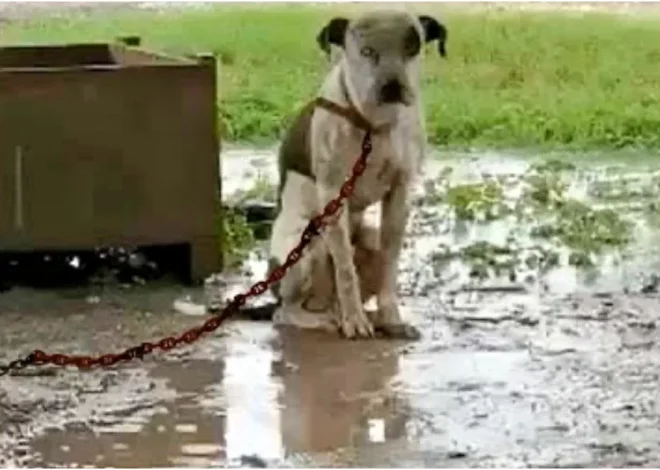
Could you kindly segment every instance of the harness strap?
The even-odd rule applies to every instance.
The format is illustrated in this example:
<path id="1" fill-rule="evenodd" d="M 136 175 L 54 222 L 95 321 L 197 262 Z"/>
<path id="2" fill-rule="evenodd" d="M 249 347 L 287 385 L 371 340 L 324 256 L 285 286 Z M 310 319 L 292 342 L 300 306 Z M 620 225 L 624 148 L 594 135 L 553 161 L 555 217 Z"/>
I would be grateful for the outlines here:
<path id="1" fill-rule="evenodd" d="M 374 133 L 378 130 L 356 109 L 353 107 L 343 107 L 334 102 L 322 97 L 317 97 L 314 102 L 315 107 L 319 107 L 327 111 L 344 118 L 356 127 L 366 132 L 370 132 Z"/>

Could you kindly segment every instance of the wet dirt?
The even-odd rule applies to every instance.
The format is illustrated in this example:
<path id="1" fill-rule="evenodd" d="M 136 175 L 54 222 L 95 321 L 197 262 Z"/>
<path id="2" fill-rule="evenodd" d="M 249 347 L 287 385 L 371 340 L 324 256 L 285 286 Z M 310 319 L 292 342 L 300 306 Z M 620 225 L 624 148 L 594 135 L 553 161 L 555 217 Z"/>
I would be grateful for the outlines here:
<path id="1" fill-rule="evenodd" d="M 570 265 L 571 251 L 556 240 L 534 238 L 527 229 L 539 221 L 515 216 L 480 217 L 494 206 L 476 205 L 475 220 L 462 220 L 447 203 L 449 186 L 496 180 L 502 189 L 498 205 L 521 201 L 532 158 L 503 154 L 439 154 L 431 156 L 410 225 L 400 276 L 403 313 L 424 332 L 421 342 L 401 343 L 380 340 L 347 342 L 319 332 L 276 329 L 268 322 L 234 320 L 194 345 L 133 364 L 85 373 L 54 368 L 26 368 L 21 374 L 0 378 L 0 464 L 22 466 L 378 466 L 588 466 L 658 466 L 660 462 L 660 351 L 657 342 L 659 265 L 656 205 L 660 191 L 660 170 L 649 155 L 623 159 L 559 156 L 577 167 L 564 173 L 565 196 L 588 202 L 590 206 L 615 208 L 630 232 L 630 242 L 587 253 L 590 265 Z M 207 314 L 175 312 L 173 301 L 188 296 L 201 302 L 209 292 L 159 283 L 129 288 L 111 287 L 56 291 L 13 289 L 0 295 L 0 363 L 37 348 L 68 353 L 106 352 L 176 333 L 203 322 Z M 230 149 L 223 156 L 223 190 L 227 196 L 248 189 L 256 181 L 276 181 L 273 151 Z M 478 274 L 463 250 L 483 241 L 521 255 L 538 248 L 557 250 L 557 263 L 542 270 L 516 259 L 498 273 L 492 262 Z M 249 258 L 249 276 L 234 278 L 233 289 L 266 272 L 262 246 Z"/>

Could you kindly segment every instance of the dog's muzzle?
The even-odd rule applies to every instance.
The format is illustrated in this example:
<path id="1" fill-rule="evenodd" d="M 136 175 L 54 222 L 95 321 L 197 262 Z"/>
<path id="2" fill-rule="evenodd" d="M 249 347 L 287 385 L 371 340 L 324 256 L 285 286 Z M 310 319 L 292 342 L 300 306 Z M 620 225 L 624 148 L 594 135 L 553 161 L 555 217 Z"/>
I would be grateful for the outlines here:
<path id="1" fill-rule="evenodd" d="M 388 81 L 382 86 L 380 90 L 380 94 L 379 98 L 382 103 L 390 104 L 403 102 L 404 94 L 404 90 L 402 85 L 397 79 L 393 79 Z"/>

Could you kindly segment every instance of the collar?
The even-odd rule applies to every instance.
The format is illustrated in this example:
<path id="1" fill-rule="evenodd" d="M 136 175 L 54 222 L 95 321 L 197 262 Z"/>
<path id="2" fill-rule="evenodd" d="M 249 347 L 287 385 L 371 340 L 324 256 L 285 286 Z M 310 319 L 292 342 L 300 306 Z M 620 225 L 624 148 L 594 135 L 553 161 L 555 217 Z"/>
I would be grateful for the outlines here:
<path id="1" fill-rule="evenodd" d="M 372 125 L 370 121 L 357 109 L 350 99 L 342 74 L 340 81 L 341 86 L 348 104 L 347 107 L 342 106 L 330 100 L 323 97 L 317 97 L 314 101 L 314 106 L 322 108 L 345 119 L 358 128 L 366 132 L 377 134 L 386 131 L 390 126 L 387 124 L 377 127 Z"/>
<path id="2" fill-rule="evenodd" d="M 314 102 L 315 107 L 319 107 L 324 109 L 347 120 L 356 127 L 366 132 L 376 133 L 384 131 L 383 127 L 376 128 L 371 124 L 369 120 L 360 113 L 354 106 L 350 105 L 348 107 L 344 107 L 334 102 L 322 97 L 317 97 Z"/>

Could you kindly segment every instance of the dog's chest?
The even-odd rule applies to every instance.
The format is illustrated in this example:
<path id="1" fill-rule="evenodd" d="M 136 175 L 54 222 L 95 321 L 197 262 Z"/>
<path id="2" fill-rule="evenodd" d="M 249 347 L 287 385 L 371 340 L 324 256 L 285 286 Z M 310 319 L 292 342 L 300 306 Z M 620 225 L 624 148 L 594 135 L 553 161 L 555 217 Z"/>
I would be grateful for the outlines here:
<path id="1" fill-rule="evenodd" d="M 372 151 L 367 157 L 367 162 L 365 171 L 358 179 L 353 193 L 349 200 L 349 203 L 352 210 L 359 211 L 363 210 L 367 207 L 381 200 L 391 189 L 395 183 L 397 178 L 404 169 L 402 166 L 402 156 L 399 150 L 394 147 L 389 138 L 379 138 L 375 137 L 372 141 Z"/>

